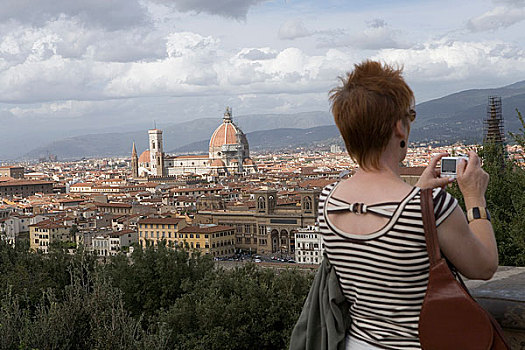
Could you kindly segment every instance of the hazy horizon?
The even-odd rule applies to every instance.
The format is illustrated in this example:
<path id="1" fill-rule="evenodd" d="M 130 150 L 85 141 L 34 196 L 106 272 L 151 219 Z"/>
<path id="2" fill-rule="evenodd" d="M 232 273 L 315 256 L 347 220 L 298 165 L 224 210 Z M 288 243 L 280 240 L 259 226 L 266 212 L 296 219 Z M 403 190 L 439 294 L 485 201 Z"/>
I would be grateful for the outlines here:
<path id="1" fill-rule="evenodd" d="M 418 103 L 468 89 L 498 87 L 525 80 L 525 0 L 462 1 L 376 1 L 369 3 L 353 1 L 331 0 L 320 3 L 312 0 L 304 1 L 235 0 L 226 2 L 213 0 L 92 0 L 80 3 L 63 0 L 43 0 L 36 2 L 21 1 L 5 3 L 0 10 L 0 114 L 0 155 L 19 153 L 60 138 L 97 132 L 131 131 L 149 127 L 155 120 L 160 126 L 201 118 L 220 118 L 225 106 L 233 106 L 234 116 L 257 114 L 291 114 L 299 112 L 328 110 L 327 91 L 337 84 L 337 78 L 363 59 L 370 58 L 404 66 L 406 79 L 413 89 Z"/>

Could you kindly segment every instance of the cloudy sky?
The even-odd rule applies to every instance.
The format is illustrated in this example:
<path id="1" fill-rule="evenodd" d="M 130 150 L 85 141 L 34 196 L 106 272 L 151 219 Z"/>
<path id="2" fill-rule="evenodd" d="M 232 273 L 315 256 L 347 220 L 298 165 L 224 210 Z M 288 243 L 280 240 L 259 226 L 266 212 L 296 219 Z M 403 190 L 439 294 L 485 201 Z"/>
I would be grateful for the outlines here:
<path id="1" fill-rule="evenodd" d="M 525 0 L 402 0 L 396 1 L 310 0 L 3 0 L 0 9 L 0 140 L 29 135 L 27 127 L 40 131 L 39 139 L 50 139 L 96 130 L 131 130 L 156 121 L 161 124 L 221 115 L 226 105 L 233 106 L 234 115 L 258 113 L 288 113 L 328 109 L 327 91 L 337 83 L 337 77 L 366 57 L 404 65 L 406 77 L 420 102 L 469 88 L 497 87 L 525 79 Z"/>

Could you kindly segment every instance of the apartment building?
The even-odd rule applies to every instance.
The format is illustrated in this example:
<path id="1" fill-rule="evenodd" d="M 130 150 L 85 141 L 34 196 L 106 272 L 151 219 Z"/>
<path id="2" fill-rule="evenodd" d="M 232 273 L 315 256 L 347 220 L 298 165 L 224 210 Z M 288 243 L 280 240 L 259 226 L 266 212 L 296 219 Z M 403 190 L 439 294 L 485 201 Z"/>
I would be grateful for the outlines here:
<path id="1" fill-rule="evenodd" d="M 180 230 L 187 226 L 186 220 L 183 218 L 146 218 L 138 221 L 139 244 L 144 247 L 147 243 L 156 245 L 161 241 L 165 241 L 167 245 L 178 244 L 180 239 L 178 234 Z"/>
<path id="2" fill-rule="evenodd" d="M 197 249 L 203 254 L 209 254 L 215 257 L 226 256 L 234 254 L 235 250 L 235 228 L 230 226 L 210 224 L 212 225 L 187 226 L 179 231 L 178 240 L 174 243 L 186 245 L 191 249 Z"/>
<path id="3" fill-rule="evenodd" d="M 70 235 L 70 226 L 67 226 L 60 222 L 55 222 L 51 218 L 29 226 L 30 238 L 30 248 L 34 251 L 39 250 L 45 253 L 48 253 L 48 248 L 51 243 L 58 242 L 71 242 L 73 241 Z"/>
<path id="4" fill-rule="evenodd" d="M 296 242 L 295 259 L 297 263 L 306 264 L 320 264 L 323 258 L 324 246 L 322 239 L 322 235 L 319 231 L 318 226 L 310 226 L 301 229 L 300 228 L 296 234 Z"/>

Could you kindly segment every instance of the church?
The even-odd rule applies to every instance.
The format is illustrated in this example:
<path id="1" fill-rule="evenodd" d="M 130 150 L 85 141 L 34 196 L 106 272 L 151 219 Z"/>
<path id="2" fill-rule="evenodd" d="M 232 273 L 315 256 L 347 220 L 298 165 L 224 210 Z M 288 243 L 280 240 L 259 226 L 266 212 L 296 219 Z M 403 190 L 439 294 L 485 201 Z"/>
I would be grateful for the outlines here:
<path id="1" fill-rule="evenodd" d="M 133 143 L 131 164 L 133 178 L 139 178 L 156 176 L 160 177 L 195 174 L 200 175 L 226 176 L 231 175 L 244 175 L 257 172 L 256 165 L 250 157 L 248 141 L 244 133 L 233 121 L 231 108 L 227 107 L 224 115 L 222 124 L 214 131 L 210 139 L 208 154 L 200 155 L 194 155 L 172 156 L 164 153 L 162 130 L 152 129 L 148 131 L 149 141 L 149 148 L 138 157 L 135 145 Z"/>

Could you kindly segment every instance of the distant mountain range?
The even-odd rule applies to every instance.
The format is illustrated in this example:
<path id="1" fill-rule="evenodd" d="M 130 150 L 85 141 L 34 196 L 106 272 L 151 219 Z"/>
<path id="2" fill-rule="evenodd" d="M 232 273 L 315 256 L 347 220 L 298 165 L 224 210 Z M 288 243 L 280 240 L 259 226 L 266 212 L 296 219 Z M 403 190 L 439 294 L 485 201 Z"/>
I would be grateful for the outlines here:
<path id="1" fill-rule="evenodd" d="M 24 155 L 24 158 L 35 159 L 51 153 L 58 155 L 59 159 L 69 159 L 85 157 L 108 156 L 122 156 L 131 154 L 132 143 L 135 142 L 139 154 L 148 147 L 148 134 L 146 130 L 132 132 L 91 134 L 66 138 L 54 141 L 31 151 Z M 293 114 L 263 114 L 239 116 L 234 116 L 233 120 L 250 138 L 250 132 L 257 131 L 290 128 L 309 128 L 333 124 L 333 118 L 329 112 L 305 112 Z M 222 122 L 222 116 L 217 118 L 203 118 L 177 124 L 173 124 L 163 127 L 164 150 L 171 150 L 200 141 L 208 142 L 213 132 Z"/>
<path id="2" fill-rule="evenodd" d="M 411 132 L 411 142 L 437 141 L 441 143 L 451 143 L 459 141 L 467 143 L 476 143 L 482 141 L 483 131 L 483 120 L 486 115 L 488 96 L 502 96 L 503 113 L 506 131 L 517 131 L 520 123 L 516 117 L 515 108 L 525 112 L 525 80 L 517 83 L 499 88 L 467 90 L 416 105 L 417 117 Z M 310 145 L 321 142 L 337 142 L 340 138 L 332 117 L 328 110 L 293 114 L 267 114 L 234 116 L 234 121 L 246 134 L 252 150 L 272 150 Z M 132 142 L 136 142 L 139 154 L 147 148 L 148 141 L 147 130 L 129 132 L 92 134 L 60 139 L 34 149 L 22 157 L 28 159 L 34 159 L 54 153 L 61 159 L 71 159 L 85 157 L 118 156 L 130 155 Z M 210 136 L 223 120 L 219 118 L 203 118 L 163 127 L 164 133 L 164 149 L 172 153 L 206 153 Z"/>
<path id="3" fill-rule="evenodd" d="M 335 125 L 325 125 L 306 129 L 292 128 L 283 128 L 268 130 L 256 131 L 246 134 L 249 144 L 251 150 L 267 150 L 290 149 L 297 147 L 309 146 L 316 142 L 320 142 L 339 137 L 339 131 Z M 208 153 L 209 140 L 202 140 L 175 149 L 169 152 L 174 154 L 197 153 Z"/>

